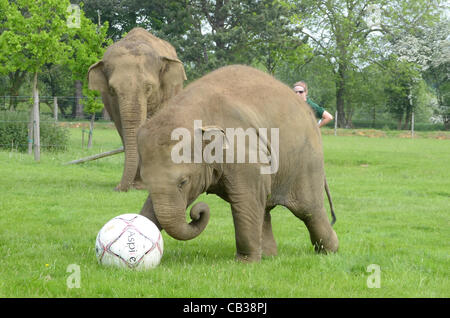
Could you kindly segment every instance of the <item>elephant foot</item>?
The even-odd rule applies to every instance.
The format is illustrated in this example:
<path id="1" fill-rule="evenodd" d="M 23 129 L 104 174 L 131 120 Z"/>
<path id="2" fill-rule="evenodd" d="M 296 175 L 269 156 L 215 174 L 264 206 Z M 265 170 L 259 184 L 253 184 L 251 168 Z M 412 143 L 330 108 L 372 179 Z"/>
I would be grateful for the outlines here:
<path id="1" fill-rule="evenodd" d="M 237 253 L 236 256 L 236 261 L 244 263 L 248 263 L 259 262 L 261 259 L 261 254 L 245 254 Z"/>
<path id="2" fill-rule="evenodd" d="M 146 188 L 145 189 L 145 184 L 141 181 L 134 181 L 132 185 L 134 189 L 139 190 L 145 190 Z"/>
<path id="3" fill-rule="evenodd" d="M 114 191 L 119 192 L 127 192 L 129 189 L 129 187 L 124 187 L 123 185 L 119 183 L 114 189 Z"/>
<path id="4" fill-rule="evenodd" d="M 263 246 L 263 249 L 262 254 L 267 257 L 276 256 L 277 254 L 277 248 L 276 246 L 272 247 L 269 247 Z"/>
<path id="5" fill-rule="evenodd" d="M 262 254 L 265 256 L 276 256 L 277 254 L 277 245 L 272 233 L 271 229 L 270 232 L 264 233 L 268 235 L 263 236 L 262 243 Z"/>
<path id="6" fill-rule="evenodd" d="M 322 239 L 317 240 L 313 243 L 315 251 L 318 253 L 328 254 L 330 253 L 334 253 L 338 251 L 339 242 L 336 234 L 334 230 L 333 230 L 328 238 L 324 240 Z"/>
<path id="7" fill-rule="evenodd" d="M 133 189 L 140 190 L 144 190 L 146 189 L 143 182 L 141 181 L 136 181 L 134 182 L 128 186 L 125 186 L 120 183 L 114 188 L 114 191 L 121 192 L 126 192 L 132 188 Z"/>

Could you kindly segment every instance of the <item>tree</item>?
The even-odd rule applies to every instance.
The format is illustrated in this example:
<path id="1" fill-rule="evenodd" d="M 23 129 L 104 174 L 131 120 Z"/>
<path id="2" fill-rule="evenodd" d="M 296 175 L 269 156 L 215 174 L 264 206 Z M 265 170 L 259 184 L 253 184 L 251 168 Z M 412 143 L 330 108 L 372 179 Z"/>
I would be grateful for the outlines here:
<path id="1" fill-rule="evenodd" d="M 292 61 L 285 61 L 283 60 L 277 68 L 275 75 L 276 77 L 291 87 L 296 82 L 301 80 L 306 82 L 308 85 L 308 96 L 319 105 L 323 107 L 333 115 L 335 110 L 335 83 L 333 69 L 322 56 L 312 56 L 305 61 L 297 63 Z"/>
<path id="2" fill-rule="evenodd" d="M 336 95 L 336 107 L 339 113 L 338 122 L 338 127 L 348 127 L 350 122 L 345 109 L 345 100 L 348 88 L 347 79 L 353 64 L 356 64 L 355 59 L 364 44 L 368 34 L 376 31 L 369 29 L 364 19 L 367 15 L 367 11 L 370 1 L 369 0 L 363 1 L 350 0 L 346 1 L 321 0 L 319 1 L 305 1 L 298 5 L 297 23 L 302 26 L 301 33 L 307 36 L 317 55 L 323 56 L 332 67 L 335 75 Z"/>
<path id="3" fill-rule="evenodd" d="M 439 2 L 430 8 L 432 15 L 427 17 L 420 11 L 416 15 L 412 15 L 411 22 L 417 25 L 413 28 L 392 29 L 385 42 L 390 45 L 390 50 L 397 61 L 396 65 L 390 66 L 394 73 L 403 70 L 409 79 L 408 89 L 404 92 L 407 96 L 411 105 L 407 108 L 406 115 L 408 116 L 414 107 L 413 102 L 420 100 L 422 97 L 417 93 L 425 93 L 417 88 L 421 87 L 422 77 L 427 80 L 436 95 L 437 104 L 434 110 L 436 115 L 442 118 L 445 127 L 449 127 L 450 109 L 444 101 L 445 92 L 445 88 L 449 81 L 450 53 L 448 38 L 450 21 L 445 12 L 444 8 L 439 6 Z M 407 6 L 405 6 L 401 12 L 405 15 L 402 19 L 406 19 Z M 428 4 L 430 6 L 429 2 L 420 1 L 422 5 Z M 410 69 L 405 72 L 405 65 Z"/>
<path id="4" fill-rule="evenodd" d="M 188 79 L 193 80 L 216 68 L 226 65 L 239 63 L 263 66 L 272 74 L 281 61 L 288 60 L 292 63 L 301 63 L 307 51 L 303 41 L 295 35 L 295 27 L 291 22 L 292 11 L 282 0 L 263 0 L 259 1 L 249 0 L 155 0 L 143 2 L 138 0 L 106 0 L 106 6 L 104 1 L 94 0 L 85 0 L 84 10 L 91 21 L 109 21 L 110 27 L 108 35 L 116 40 L 124 33 L 129 31 L 136 26 L 140 26 L 172 44 L 176 48 L 178 56 L 184 63 Z"/>
<path id="5" fill-rule="evenodd" d="M 13 72 L 20 70 L 33 74 L 33 100 L 35 156 L 36 161 L 40 161 L 39 126 L 39 109 L 38 74 L 49 64 L 65 64 L 76 51 L 78 63 L 71 64 L 76 77 L 84 71 L 77 72 L 78 65 L 87 73 L 86 60 L 91 59 L 97 56 L 85 57 L 83 53 L 88 55 L 96 51 L 92 49 L 81 50 L 86 47 L 99 45 L 98 41 L 92 40 L 83 32 L 89 32 L 88 20 L 83 18 L 79 9 L 73 7 L 68 0 L 20 0 L 14 1 L 0 0 L 0 17 L 2 33 L 0 35 L 0 72 Z M 77 42 L 78 37 L 87 40 Z M 83 20 L 86 24 L 80 29 Z M 75 18 L 75 24 L 71 20 Z M 84 45 L 76 45 L 82 42 Z M 77 33 L 79 28 L 81 32 Z"/>
<path id="6" fill-rule="evenodd" d="M 4 67 L 8 72 L 19 70 L 26 71 L 33 74 L 33 104 L 35 155 L 35 160 L 40 161 L 39 113 L 39 96 L 37 84 L 38 80 L 38 74 L 46 63 L 62 63 L 72 49 L 64 39 L 67 35 L 65 24 L 66 22 L 66 11 L 69 4 L 68 1 L 48 0 L 25 0 L 11 1 L 1 0 L 1 9 L 4 11 L 7 18 L 2 27 L 4 31 L 0 36 L 0 43 L 1 51 L 0 60 L 4 63 Z"/>
<path id="7" fill-rule="evenodd" d="M 86 17 L 83 10 L 80 10 L 79 20 L 80 24 L 80 28 L 72 28 L 70 43 L 74 51 L 67 61 L 67 64 L 72 73 L 72 78 L 75 82 L 76 91 L 77 105 L 80 109 L 75 109 L 75 116 L 78 118 L 82 117 L 83 107 L 81 100 L 83 93 L 87 91 L 82 88 L 88 87 L 87 72 L 90 66 L 102 58 L 103 54 L 107 46 L 113 43 L 111 39 L 106 39 L 108 27 L 108 22 L 96 25 Z M 83 3 L 81 3 L 81 9 L 83 9 Z"/>
<path id="8" fill-rule="evenodd" d="M 138 26 L 137 20 L 140 8 L 139 4 L 139 0 L 71 0 L 71 3 L 76 4 L 83 8 L 83 11 L 86 17 L 95 25 L 108 23 L 110 27 L 106 31 L 106 37 L 114 41 L 120 40 L 124 32 L 130 31 L 133 27 Z"/>
<path id="9" fill-rule="evenodd" d="M 433 108 L 434 117 L 436 121 L 441 121 L 444 125 L 444 129 L 450 130 L 450 43 L 448 39 L 448 35 L 450 32 L 450 22 L 447 16 L 445 17 L 430 30 L 422 39 L 421 43 L 427 48 L 428 58 L 422 68 L 423 72 L 422 75 L 436 95 L 436 103 Z"/>
<path id="10" fill-rule="evenodd" d="M 394 117 L 397 121 L 397 129 L 406 129 L 411 119 L 411 115 L 413 111 L 413 97 L 412 93 L 417 87 L 420 74 L 411 63 L 405 62 L 399 62 L 397 57 L 394 54 L 391 59 L 385 62 L 386 68 L 388 72 L 388 78 L 385 84 L 385 94 L 387 98 L 387 109 Z M 405 123 L 402 125 L 403 118 Z"/>
<path id="11" fill-rule="evenodd" d="M 325 57 L 327 61 L 333 68 L 335 74 L 336 96 L 336 106 L 339 114 L 338 121 L 339 127 L 350 127 L 352 118 L 348 114 L 353 113 L 353 109 L 346 102 L 348 91 L 348 80 L 351 72 L 365 67 L 368 62 L 374 59 L 378 61 L 386 54 L 380 54 L 377 48 L 388 52 L 389 47 L 376 45 L 379 38 L 389 38 L 395 36 L 399 30 L 413 30 L 419 26 L 432 22 L 435 17 L 436 11 L 435 4 L 443 2 L 439 0 L 422 0 L 416 1 L 398 0 L 394 1 L 378 0 L 309 0 L 298 3 L 296 21 L 302 28 L 301 33 L 307 36 L 316 54 Z M 290 1 L 293 5 L 298 2 Z"/>
<path id="12" fill-rule="evenodd" d="M 247 3 L 248 7 L 240 23 L 245 35 L 246 43 L 240 47 L 240 54 L 247 56 L 247 60 L 263 65 L 268 72 L 273 75 L 280 62 L 284 61 L 293 65 L 299 65 L 304 64 L 305 60 L 312 55 L 310 48 L 303 39 L 296 36 L 297 30 L 296 26 L 291 23 L 292 7 L 281 1 L 274 1 L 260 1 Z"/>
<path id="13" fill-rule="evenodd" d="M 351 108 L 355 110 L 354 118 L 363 113 L 362 118 L 365 123 L 370 123 L 373 128 L 377 128 L 377 120 L 384 119 L 381 115 L 386 112 L 386 99 L 385 88 L 387 84 L 387 72 L 385 69 L 381 69 L 377 64 L 371 64 L 360 70 L 354 70 L 349 77 L 349 103 L 353 104 Z"/>
<path id="14" fill-rule="evenodd" d="M 259 1 L 247 0 L 243 1 L 233 0 L 223 0 L 219 1 L 207 0 L 191 0 L 185 1 L 188 15 L 181 24 L 189 28 L 176 40 L 170 38 L 180 53 L 181 58 L 187 65 L 188 77 L 198 77 L 209 71 L 228 64 L 248 64 L 263 67 L 270 73 L 274 74 L 276 68 L 281 61 L 288 60 L 292 62 L 302 62 L 307 54 L 307 49 L 302 41 L 295 36 L 295 27 L 291 22 L 292 10 L 281 0 L 263 0 Z M 177 32 L 183 32 L 180 28 Z"/>

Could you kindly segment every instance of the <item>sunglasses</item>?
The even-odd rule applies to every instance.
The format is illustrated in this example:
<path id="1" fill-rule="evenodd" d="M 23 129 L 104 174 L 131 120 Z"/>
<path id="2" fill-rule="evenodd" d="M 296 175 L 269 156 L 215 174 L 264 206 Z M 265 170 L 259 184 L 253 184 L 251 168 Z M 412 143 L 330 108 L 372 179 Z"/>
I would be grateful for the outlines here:
<path id="1" fill-rule="evenodd" d="M 296 94 L 302 94 L 305 92 L 303 91 L 295 91 Z"/>

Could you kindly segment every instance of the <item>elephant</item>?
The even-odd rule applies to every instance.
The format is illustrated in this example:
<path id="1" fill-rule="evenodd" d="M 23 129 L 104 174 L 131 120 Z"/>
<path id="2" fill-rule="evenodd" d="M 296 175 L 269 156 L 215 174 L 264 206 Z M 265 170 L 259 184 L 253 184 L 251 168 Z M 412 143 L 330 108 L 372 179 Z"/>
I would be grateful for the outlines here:
<path id="1" fill-rule="evenodd" d="M 272 230 L 270 211 L 277 205 L 283 205 L 306 224 L 315 251 L 319 253 L 332 253 L 338 250 L 338 238 L 329 221 L 325 210 L 323 193 L 325 176 L 321 135 L 311 108 L 287 86 L 268 74 L 245 65 L 233 65 L 220 68 L 191 83 L 169 101 L 164 109 L 140 126 L 137 136 L 138 150 L 141 162 L 141 177 L 149 194 L 140 212 L 176 240 L 189 240 L 198 236 L 206 228 L 211 212 L 205 202 L 197 202 L 190 209 L 190 224 L 186 220 L 186 210 L 202 193 L 215 194 L 230 204 L 235 231 L 236 260 L 246 262 L 259 262 L 262 256 L 272 256 L 277 254 L 277 245 Z M 256 144 L 260 148 L 259 160 L 250 160 Z M 243 136 L 236 133 L 239 129 L 247 134 L 243 143 L 238 140 Z M 250 140 L 252 130 L 256 134 L 257 142 Z M 245 155 L 245 160 L 238 161 L 243 151 Z M 176 156 L 183 153 L 182 160 Z"/>
<path id="2" fill-rule="evenodd" d="M 90 66 L 88 73 L 89 89 L 100 91 L 103 102 L 114 123 L 123 143 L 125 154 L 124 169 L 120 183 L 116 186 L 115 191 L 127 191 L 132 187 L 141 188 L 137 150 L 136 134 L 138 126 L 165 106 L 170 98 L 182 90 L 184 81 L 187 79 L 182 62 L 178 58 L 175 50 L 171 44 L 156 37 L 142 28 L 134 28 L 123 38 L 109 47 L 105 52 L 102 60 Z"/>

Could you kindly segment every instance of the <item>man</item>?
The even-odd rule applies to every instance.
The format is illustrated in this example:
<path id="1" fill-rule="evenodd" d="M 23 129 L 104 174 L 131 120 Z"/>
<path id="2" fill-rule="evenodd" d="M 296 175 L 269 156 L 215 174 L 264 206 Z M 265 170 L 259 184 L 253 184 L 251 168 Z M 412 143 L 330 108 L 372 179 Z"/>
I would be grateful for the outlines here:
<path id="1" fill-rule="evenodd" d="M 302 81 L 298 82 L 294 84 L 294 89 L 295 93 L 299 95 L 299 97 L 304 99 L 312 109 L 313 109 L 316 116 L 319 120 L 319 128 L 325 125 L 332 120 L 333 120 L 333 116 L 323 108 L 318 105 L 311 100 L 311 99 L 307 97 L 308 92 L 306 83 Z"/>

